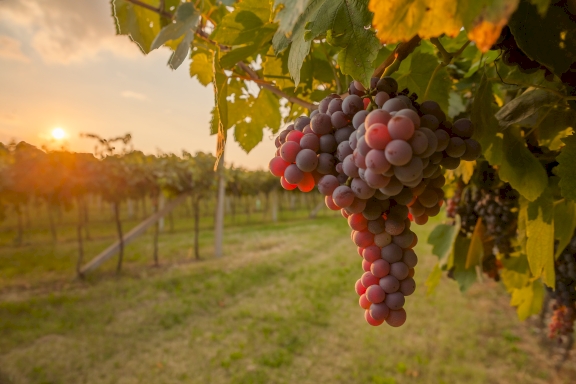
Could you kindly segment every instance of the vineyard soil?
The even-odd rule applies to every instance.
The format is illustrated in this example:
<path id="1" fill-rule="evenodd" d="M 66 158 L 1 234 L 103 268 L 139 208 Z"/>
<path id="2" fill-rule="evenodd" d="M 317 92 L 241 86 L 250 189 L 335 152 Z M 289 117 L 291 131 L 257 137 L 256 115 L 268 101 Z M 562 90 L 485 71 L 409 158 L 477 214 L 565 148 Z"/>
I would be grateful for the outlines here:
<path id="1" fill-rule="evenodd" d="M 456 283 L 444 277 L 432 296 L 426 297 L 424 281 L 436 262 L 424 240 L 417 245 L 417 252 L 422 255 L 415 278 L 419 288 L 407 304 L 409 315 L 406 325 L 398 329 L 367 327 L 358 312 L 353 284 L 360 268 L 356 252 L 347 235 L 348 229 L 340 218 L 325 217 L 315 220 L 286 221 L 275 224 L 258 224 L 228 229 L 224 247 L 225 257 L 194 263 L 175 263 L 174 258 L 159 269 L 129 263 L 121 278 L 102 277 L 98 280 L 32 297 L 24 292 L 4 294 L 0 306 L 0 383 L 37 383 L 326 383 L 568 383 L 576 374 L 576 366 L 569 360 L 559 373 L 555 373 L 548 349 L 540 345 L 537 329 L 529 323 L 519 324 L 504 288 L 491 281 L 476 284 L 468 293 L 461 296 Z M 171 243 L 183 243 L 190 234 L 179 232 L 163 236 Z M 425 239 L 434 225 L 415 228 L 420 239 Z M 202 244 L 204 250 L 212 244 L 208 240 Z"/>

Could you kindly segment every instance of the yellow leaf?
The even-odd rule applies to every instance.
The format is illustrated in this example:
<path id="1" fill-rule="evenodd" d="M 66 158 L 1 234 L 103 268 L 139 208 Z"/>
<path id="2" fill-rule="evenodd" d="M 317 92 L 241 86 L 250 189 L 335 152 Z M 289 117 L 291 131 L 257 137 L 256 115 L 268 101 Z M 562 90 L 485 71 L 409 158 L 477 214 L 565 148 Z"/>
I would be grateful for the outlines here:
<path id="1" fill-rule="evenodd" d="M 522 288 L 514 290 L 512 294 L 511 302 L 510 304 L 517 307 L 517 313 L 520 320 L 523 321 L 531 315 L 537 314 L 541 311 L 544 295 L 544 287 L 540 281 L 537 280 Z"/>
<path id="2" fill-rule="evenodd" d="M 410 0 L 370 0 L 369 8 L 374 14 L 373 25 L 377 32 L 377 37 L 384 43 L 392 43 L 406 41 L 416 35 L 426 39 L 444 34 L 453 37 L 457 35 L 463 26 L 468 32 L 468 37 L 475 42 L 481 51 L 486 52 L 498 38 L 501 30 L 517 7 L 519 0 Z"/>
<path id="3" fill-rule="evenodd" d="M 465 268 L 467 269 L 475 266 L 481 264 L 484 256 L 484 250 L 483 239 L 485 236 L 486 228 L 482 222 L 482 218 L 479 218 L 475 226 L 467 253 L 466 260 Z"/>

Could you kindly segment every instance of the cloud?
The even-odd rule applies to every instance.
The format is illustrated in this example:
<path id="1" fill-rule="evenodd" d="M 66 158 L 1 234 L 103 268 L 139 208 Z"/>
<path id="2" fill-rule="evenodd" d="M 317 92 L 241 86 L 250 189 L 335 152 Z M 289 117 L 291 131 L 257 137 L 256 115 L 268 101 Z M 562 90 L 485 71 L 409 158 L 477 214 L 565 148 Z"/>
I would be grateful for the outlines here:
<path id="1" fill-rule="evenodd" d="M 19 36 L 26 36 L 31 46 L 41 57 L 45 62 L 65 64 L 82 61 L 96 56 L 104 50 L 123 57 L 132 57 L 140 55 L 138 47 L 129 41 L 127 37 L 115 35 L 114 21 L 111 15 L 110 4 L 106 1 L 48 0 L 2 0 L 0 10 L 0 24 L 8 25 L 10 31 Z"/>
<path id="2" fill-rule="evenodd" d="M 121 93 L 121 97 L 122 96 L 126 98 L 136 99 L 137 100 L 144 101 L 148 100 L 148 97 L 144 94 L 132 91 L 126 90 Z"/>
<path id="3" fill-rule="evenodd" d="M 21 42 L 11 37 L 3 35 L 0 35 L 0 58 L 24 62 L 30 61 L 28 57 L 22 52 L 21 47 Z"/>

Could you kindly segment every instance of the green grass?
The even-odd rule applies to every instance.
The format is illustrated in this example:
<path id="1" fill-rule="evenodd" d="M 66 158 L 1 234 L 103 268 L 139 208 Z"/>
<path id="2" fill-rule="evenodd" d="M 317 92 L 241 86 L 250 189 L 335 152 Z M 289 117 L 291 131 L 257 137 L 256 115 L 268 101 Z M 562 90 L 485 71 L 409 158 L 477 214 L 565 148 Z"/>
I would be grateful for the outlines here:
<path id="1" fill-rule="evenodd" d="M 124 273 L 117 278 L 112 272 L 114 259 L 85 282 L 70 282 L 68 274 L 53 272 L 51 286 L 39 284 L 40 273 L 23 273 L 35 263 L 43 264 L 32 250 L 20 252 L 21 270 L 32 287 L 44 287 L 38 290 L 9 288 L 21 281 L 15 278 L 7 279 L 0 309 L 0 383 L 364 383 L 387 384 L 414 383 L 571 383 L 576 374 L 576 368 L 569 361 L 559 375 L 554 372 L 548 351 L 539 346 L 537 337 L 528 325 L 519 323 L 503 289 L 494 282 L 479 283 L 462 296 L 454 282 L 444 278 L 434 294 L 427 298 L 423 284 L 435 261 L 425 241 L 431 226 L 416 228 L 421 241 L 417 248 L 421 260 L 415 277 L 419 288 L 407 301 L 408 322 L 401 328 L 371 327 L 366 324 L 353 287 L 361 272 L 360 261 L 343 220 L 325 216 L 316 220 L 297 220 L 232 227 L 226 230 L 225 257 L 220 259 L 208 258 L 212 244 L 211 233 L 203 232 L 202 251 L 207 258 L 200 262 L 191 262 L 185 254 L 190 242 L 189 233 L 162 234 L 163 267 L 151 269 L 145 256 L 131 258 Z M 62 279 L 67 284 L 53 285 Z"/>

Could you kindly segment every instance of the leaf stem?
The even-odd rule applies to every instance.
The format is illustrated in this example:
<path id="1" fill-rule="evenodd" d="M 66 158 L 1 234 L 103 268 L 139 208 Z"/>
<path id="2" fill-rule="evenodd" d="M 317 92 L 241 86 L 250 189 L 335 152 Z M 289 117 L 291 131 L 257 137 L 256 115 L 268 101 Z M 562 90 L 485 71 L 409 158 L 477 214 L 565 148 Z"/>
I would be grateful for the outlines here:
<path id="1" fill-rule="evenodd" d="M 406 42 L 399 43 L 391 54 L 385 59 L 383 63 L 378 66 L 373 73 L 372 77 L 383 77 L 386 69 L 390 66 L 397 60 L 400 62 L 405 59 L 408 55 L 412 53 L 419 44 L 422 39 L 417 35 L 416 35 Z"/>

